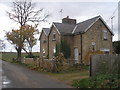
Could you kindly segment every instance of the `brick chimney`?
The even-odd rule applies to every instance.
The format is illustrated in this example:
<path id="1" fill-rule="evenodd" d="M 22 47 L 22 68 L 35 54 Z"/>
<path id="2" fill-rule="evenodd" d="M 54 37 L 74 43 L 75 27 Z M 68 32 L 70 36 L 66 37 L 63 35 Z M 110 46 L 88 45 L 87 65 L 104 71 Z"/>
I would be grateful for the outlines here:
<path id="1" fill-rule="evenodd" d="M 76 24 L 76 19 L 70 19 L 68 15 L 67 17 L 62 19 L 62 23 L 75 24 Z"/>

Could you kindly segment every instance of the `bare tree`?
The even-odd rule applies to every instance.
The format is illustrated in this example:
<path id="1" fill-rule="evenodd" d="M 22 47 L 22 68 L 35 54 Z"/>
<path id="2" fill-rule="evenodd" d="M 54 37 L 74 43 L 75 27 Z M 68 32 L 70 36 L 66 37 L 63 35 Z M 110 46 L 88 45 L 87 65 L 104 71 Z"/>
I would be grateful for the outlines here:
<path id="1" fill-rule="evenodd" d="M 43 9 L 43 8 L 39 10 L 35 11 L 35 9 L 36 3 L 32 3 L 32 1 L 30 0 L 16 0 L 18 1 L 14 1 L 13 4 L 12 8 L 10 12 L 7 12 L 9 16 L 10 19 L 13 20 L 18 23 L 22 26 L 23 26 L 28 22 L 38 23 L 36 25 L 40 24 L 39 23 L 39 22 L 44 21 L 49 17 L 49 14 L 44 14 L 42 13 Z"/>
<path id="2" fill-rule="evenodd" d="M 23 45 L 25 39 L 22 34 L 23 33 L 21 32 L 25 30 L 21 30 L 23 29 L 21 28 L 27 25 L 29 21 L 30 22 L 33 22 L 35 24 L 35 28 L 38 26 L 39 22 L 43 21 L 47 21 L 46 20 L 49 16 L 49 14 L 43 14 L 43 8 L 39 10 L 35 10 L 35 8 L 36 4 L 34 2 L 33 4 L 31 0 L 17 0 L 12 3 L 13 4 L 12 8 L 10 12 L 7 12 L 7 15 L 8 13 L 10 19 L 16 22 L 20 25 L 20 29 L 18 31 L 20 30 L 19 34 L 17 31 L 13 30 L 15 32 L 9 33 L 11 32 L 7 33 L 6 37 L 7 36 L 10 36 L 15 33 L 17 32 L 17 34 L 14 34 L 16 35 L 18 34 L 19 36 L 19 38 L 18 36 L 16 41 L 15 43 L 14 41 L 14 44 L 19 44 L 18 41 L 19 43 L 20 41 L 20 45 L 17 45 L 16 49 L 19 53 L 18 54 L 18 59 L 21 60 L 21 52 L 23 48 L 24 43 Z M 15 36 L 15 39 L 14 38 L 13 40 L 14 36 L 12 39 L 8 39 L 10 38 L 7 39 L 12 41 L 13 44 L 13 41 L 14 39 L 15 41 L 16 38 Z"/>

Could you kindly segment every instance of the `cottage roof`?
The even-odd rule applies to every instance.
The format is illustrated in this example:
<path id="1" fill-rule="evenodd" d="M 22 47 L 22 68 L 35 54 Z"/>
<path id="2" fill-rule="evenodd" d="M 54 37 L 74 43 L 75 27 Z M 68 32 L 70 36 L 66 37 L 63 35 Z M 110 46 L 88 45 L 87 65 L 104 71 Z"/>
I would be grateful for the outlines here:
<path id="1" fill-rule="evenodd" d="M 42 32 L 40 34 L 39 41 L 41 38 L 41 36 L 43 32 L 44 32 L 46 36 L 48 36 L 50 32 L 50 28 L 42 28 Z"/>
<path id="2" fill-rule="evenodd" d="M 46 35 L 47 37 L 49 35 L 50 29 L 51 28 L 44 28 L 42 29 Z"/>
<path id="3" fill-rule="evenodd" d="M 77 24 L 73 24 L 61 23 L 54 23 L 56 22 L 53 23 L 60 33 L 61 34 L 65 35 L 64 34 L 66 35 L 67 34 L 72 34 L 72 32 L 74 28 L 76 25 Z"/>
<path id="4" fill-rule="evenodd" d="M 86 32 L 89 27 L 91 27 L 91 25 L 93 25 L 100 16 L 99 16 L 92 18 L 82 22 L 78 23 L 74 32 L 73 30 L 73 33 L 81 33 L 79 32 L 83 33 L 81 32 Z"/>
<path id="5" fill-rule="evenodd" d="M 85 21 L 75 24 L 63 23 L 55 23 L 54 21 L 53 25 L 55 25 L 55 26 L 58 30 L 60 34 L 69 35 L 73 35 L 79 33 L 83 33 L 87 31 L 98 19 L 101 19 L 102 21 L 110 31 L 113 35 L 113 32 L 111 30 L 104 21 L 101 16 L 97 16 L 95 17 L 94 17 Z"/>
<path id="6" fill-rule="evenodd" d="M 98 16 L 94 17 L 85 21 L 75 24 L 76 23 L 63 23 L 53 22 L 53 25 L 57 30 L 60 34 L 65 35 L 72 35 L 80 33 L 84 33 L 85 32 L 99 19 L 102 19 L 100 20 L 104 23 L 111 33 L 113 36 L 113 33 L 109 27 L 108 25 L 107 27 L 107 25 L 104 21 L 101 16 Z M 42 32 L 43 30 L 48 37 L 49 34 L 51 29 L 49 28 L 43 28 Z"/>

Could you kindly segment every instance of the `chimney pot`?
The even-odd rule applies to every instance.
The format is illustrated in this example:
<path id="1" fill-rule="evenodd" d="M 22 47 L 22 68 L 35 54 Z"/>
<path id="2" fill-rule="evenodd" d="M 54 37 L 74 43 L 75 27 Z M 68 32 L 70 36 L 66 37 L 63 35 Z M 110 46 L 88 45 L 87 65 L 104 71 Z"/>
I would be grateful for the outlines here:
<path id="1" fill-rule="evenodd" d="M 69 19 L 69 16 L 67 16 L 67 19 Z"/>
<path id="2" fill-rule="evenodd" d="M 62 19 L 62 23 L 75 24 L 76 24 L 76 19 L 70 19 L 68 15 L 67 17 Z"/>

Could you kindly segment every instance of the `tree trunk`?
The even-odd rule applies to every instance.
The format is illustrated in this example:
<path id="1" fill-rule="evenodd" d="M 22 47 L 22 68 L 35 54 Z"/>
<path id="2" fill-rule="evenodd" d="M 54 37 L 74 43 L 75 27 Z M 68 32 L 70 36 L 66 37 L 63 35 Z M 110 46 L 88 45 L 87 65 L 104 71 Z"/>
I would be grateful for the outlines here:
<path id="1" fill-rule="evenodd" d="M 23 48 L 19 47 L 17 49 L 17 61 L 21 61 L 21 53 L 22 49 Z"/>
<path id="2" fill-rule="evenodd" d="M 27 51 L 24 47 L 23 49 L 29 56 L 29 52 L 27 52 Z"/>

